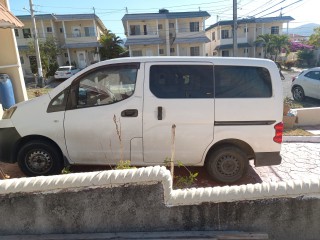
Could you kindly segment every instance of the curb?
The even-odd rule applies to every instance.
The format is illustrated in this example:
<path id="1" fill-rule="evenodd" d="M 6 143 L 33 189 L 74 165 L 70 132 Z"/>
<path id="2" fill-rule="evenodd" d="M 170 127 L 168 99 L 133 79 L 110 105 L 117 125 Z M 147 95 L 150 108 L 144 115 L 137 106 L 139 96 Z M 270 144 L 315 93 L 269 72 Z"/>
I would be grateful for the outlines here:
<path id="1" fill-rule="evenodd" d="M 320 136 L 283 136 L 283 143 L 320 143 Z"/>

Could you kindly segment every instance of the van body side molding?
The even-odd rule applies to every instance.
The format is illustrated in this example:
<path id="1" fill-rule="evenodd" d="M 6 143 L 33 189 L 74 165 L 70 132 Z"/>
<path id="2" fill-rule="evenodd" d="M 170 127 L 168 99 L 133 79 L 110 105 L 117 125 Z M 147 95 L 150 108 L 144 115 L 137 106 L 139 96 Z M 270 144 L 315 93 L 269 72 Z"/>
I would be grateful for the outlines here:
<path id="1" fill-rule="evenodd" d="M 216 121 L 214 122 L 215 126 L 233 126 L 250 125 L 271 125 L 275 123 L 277 121 L 273 120 L 264 120 L 260 121 Z"/>

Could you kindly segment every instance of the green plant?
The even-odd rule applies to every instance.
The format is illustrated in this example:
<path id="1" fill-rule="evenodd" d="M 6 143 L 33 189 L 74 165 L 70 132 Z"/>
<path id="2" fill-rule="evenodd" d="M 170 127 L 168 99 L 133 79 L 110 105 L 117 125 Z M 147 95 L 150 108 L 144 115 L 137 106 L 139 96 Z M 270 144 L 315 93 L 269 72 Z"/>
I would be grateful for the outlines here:
<path id="1" fill-rule="evenodd" d="M 135 169 L 136 167 L 131 166 L 131 162 L 132 161 L 128 160 L 123 161 L 125 160 L 120 160 L 115 169 L 119 170 L 126 169 Z"/>
<path id="2" fill-rule="evenodd" d="M 63 174 L 68 174 L 72 173 L 70 169 L 70 166 L 67 166 L 63 168 L 61 172 Z"/>

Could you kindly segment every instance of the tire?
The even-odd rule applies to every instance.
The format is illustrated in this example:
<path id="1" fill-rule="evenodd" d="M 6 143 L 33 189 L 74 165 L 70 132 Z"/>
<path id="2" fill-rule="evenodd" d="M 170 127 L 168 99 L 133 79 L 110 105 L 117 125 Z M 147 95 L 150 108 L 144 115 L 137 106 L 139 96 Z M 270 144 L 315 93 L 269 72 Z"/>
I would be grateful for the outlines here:
<path id="1" fill-rule="evenodd" d="M 292 93 L 294 100 L 298 101 L 302 101 L 305 97 L 304 91 L 302 87 L 298 86 L 296 86 L 292 89 Z"/>
<path id="2" fill-rule="evenodd" d="M 58 148 L 49 142 L 45 141 L 34 140 L 29 142 L 22 146 L 18 153 L 18 164 L 23 173 L 24 173 L 28 176 L 32 176 L 51 175 L 60 174 L 62 170 L 64 165 L 62 156 Z"/>
<path id="3" fill-rule="evenodd" d="M 233 183 L 237 181 L 243 177 L 246 173 L 248 169 L 249 162 L 246 154 L 241 150 L 237 147 L 231 146 L 226 145 L 212 152 L 209 156 L 206 162 L 206 169 L 209 175 L 216 181 L 223 183 Z"/>

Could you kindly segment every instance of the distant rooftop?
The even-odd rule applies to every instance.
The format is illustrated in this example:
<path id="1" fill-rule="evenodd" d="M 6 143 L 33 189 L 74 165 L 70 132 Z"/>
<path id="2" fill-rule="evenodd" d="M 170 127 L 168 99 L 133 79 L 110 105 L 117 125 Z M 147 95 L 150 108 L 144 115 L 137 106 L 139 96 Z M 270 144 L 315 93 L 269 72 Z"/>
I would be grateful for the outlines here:
<path id="1" fill-rule="evenodd" d="M 288 22 L 293 20 L 295 19 L 290 16 L 282 16 L 278 17 L 274 17 L 258 18 L 249 18 L 237 20 L 237 24 L 256 23 L 262 23 L 281 22 Z M 224 21 L 220 21 L 214 24 L 207 28 L 206 27 L 206 31 L 211 29 L 217 26 L 220 26 L 233 25 L 233 21 L 231 20 L 228 20 Z"/>
<path id="2" fill-rule="evenodd" d="M 53 14 L 43 14 L 35 15 L 35 18 L 38 19 L 45 20 L 64 21 L 84 20 L 96 19 L 104 29 L 105 27 L 104 25 L 98 16 L 94 14 L 57 14 L 51 13 Z M 31 15 L 17 15 L 19 16 L 15 16 L 22 21 L 25 20 L 31 20 Z"/>
<path id="3" fill-rule="evenodd" d="M 206 11 L 185 12 L 169 12 L 168 10 L 164 9 L 160 9 L 158 13 L 151 13 L 131 14 L 125 14 L 123 18 L 122 17 L 122 21 L 133 20 L 142 20 L 161 19 L 167 19 L 186 18 L 195 18 L 200 17 L 209 18 L 210 14 Z"/>

